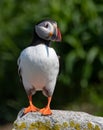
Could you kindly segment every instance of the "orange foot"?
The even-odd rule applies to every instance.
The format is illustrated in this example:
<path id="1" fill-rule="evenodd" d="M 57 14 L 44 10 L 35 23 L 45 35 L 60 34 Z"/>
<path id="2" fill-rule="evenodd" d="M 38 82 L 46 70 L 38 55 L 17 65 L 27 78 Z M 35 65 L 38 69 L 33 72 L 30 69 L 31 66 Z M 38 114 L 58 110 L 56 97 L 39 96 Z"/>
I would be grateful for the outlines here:
<path id="1" fill-rule="evenodd" d="M 35 112 L 39 110 L 38 108 L 33 105 L 32 105 L 28 106 L 28 107 L 24 109 L 24 114 L 27 114 L 29 112 Z"/>
<path id="2" fill-rule="evenodd" d="M 40 111 L 39 112 L 43 115 L 51 115 L 52 113 L 49 107 L 47 107 L 40 109 Z"/>

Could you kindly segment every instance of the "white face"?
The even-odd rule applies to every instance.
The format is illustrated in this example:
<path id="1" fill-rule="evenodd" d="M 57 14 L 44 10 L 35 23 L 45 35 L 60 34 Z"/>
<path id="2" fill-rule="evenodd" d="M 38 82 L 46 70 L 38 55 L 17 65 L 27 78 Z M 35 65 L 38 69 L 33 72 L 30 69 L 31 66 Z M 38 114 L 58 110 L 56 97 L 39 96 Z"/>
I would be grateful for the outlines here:
<path id="1" fill-rule="evenodd" d="M 35 26 L 35 29 L 38 36 L 43 39 L 48 40 L 53 40 L 51 39 L 53 35 L 56 35 L 57 32 L 54 31 L 57 31 L 57 24 L 56 23 L 52 23 L 48 21 L 44 21 L 39 24 Z M 55 33 L 56 34 L 54 34 L 54 33 Z"/>

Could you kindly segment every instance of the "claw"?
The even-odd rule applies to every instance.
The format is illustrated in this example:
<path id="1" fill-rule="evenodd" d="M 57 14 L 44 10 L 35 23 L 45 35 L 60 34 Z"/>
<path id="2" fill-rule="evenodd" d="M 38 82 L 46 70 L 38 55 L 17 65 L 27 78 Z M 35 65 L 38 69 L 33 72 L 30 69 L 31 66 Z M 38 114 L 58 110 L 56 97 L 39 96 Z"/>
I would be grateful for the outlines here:
<path id="1" fill-rule="evenodd" d="M 43 115 L 51 115 L 52 113 L 50 107 L 51 97 L 48 97 L 48 103 L 46 107 L 41 109 L 40 110 L 39 112 Z"/>
<path id="2" fill-rule="evenodd" d="M 39 109 L 34 106 L 35 105 L 32 105 L 28 106 L 28 107 L 24 109 L 24 114 L 27 114 L 29 112 L 35 112 L 39 110 Z"/>
<path id="3" fill-rule="evenodd" d="M 47 107 L 40 109 L 40 111 L 39 112 L 43 115 L 51 115 L 52 113 L 49 107 Z"/>
<path id="4" fill-rule="evenodd" d="M 32 103 L 32 96 L 30 96 L 32 95 L 28 96 L 29 100 L 29 104 L 31 104 L 26 108 L 24 110 L 24 114 L 27 114 L 29 112 L 34 112 L 39 111 L 39 108 L 35 107 Z"/>

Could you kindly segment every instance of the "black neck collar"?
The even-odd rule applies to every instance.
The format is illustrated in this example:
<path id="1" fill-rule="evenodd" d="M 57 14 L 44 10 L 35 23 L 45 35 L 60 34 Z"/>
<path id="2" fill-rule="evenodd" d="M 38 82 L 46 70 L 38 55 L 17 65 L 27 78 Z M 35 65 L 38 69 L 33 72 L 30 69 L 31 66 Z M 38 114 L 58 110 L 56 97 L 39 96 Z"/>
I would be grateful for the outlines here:
<path id="1" fill-rule="evenodd" d="M 30 45 L 31 46 L 35 46 L 41 44 L 41 43 L 46 45 L 49 46 L 50 46 L 50 40 L 45 40 L 39 37 L 38 36 L 35 32 L 34 32 L 32 41 Z"/>

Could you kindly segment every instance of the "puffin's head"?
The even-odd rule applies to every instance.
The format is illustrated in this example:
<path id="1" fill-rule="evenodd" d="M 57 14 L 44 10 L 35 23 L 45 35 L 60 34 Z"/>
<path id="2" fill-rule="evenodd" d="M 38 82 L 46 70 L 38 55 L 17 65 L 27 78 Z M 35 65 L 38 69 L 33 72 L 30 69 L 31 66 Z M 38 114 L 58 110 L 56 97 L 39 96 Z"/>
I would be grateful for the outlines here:
<path id="1" fill-rule="evenodd" d="M 57 42 L 61 41 L 61 33 L 58 27 L 57 28 L 57 23 L 55 21 L 51 20 L 44 20 L 40 22 L 35 25 L 35 31 L 38 36 L 43 39 L 49 41 L 59 41 Z"/>

